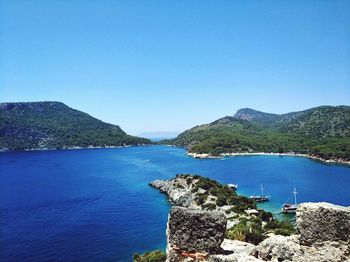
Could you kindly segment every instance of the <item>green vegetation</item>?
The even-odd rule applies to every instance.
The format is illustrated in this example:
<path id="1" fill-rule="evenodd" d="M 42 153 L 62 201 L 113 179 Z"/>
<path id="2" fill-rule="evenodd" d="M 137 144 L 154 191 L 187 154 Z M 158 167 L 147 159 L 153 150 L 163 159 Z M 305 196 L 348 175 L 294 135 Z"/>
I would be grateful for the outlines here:
<path id="1" fill-rule="evenodd" d="M 237 195 L 236 192 L 231 189 L 226 185 L 223 185 L 214 180 L 212 180 L 206 177 L 195 176 L 194 178 L 198 180 L 195 184 L 193 190 L 192 188 L 192 193 L 196 193 L 196 197 L 195 200 L 197 204 L 203 206 L 201 207 L 205 209 L 212 210 L 216 208 L 216 206 L 234 205 L 232 211 L 236 213 L 244 213 L 245 210 L 250 209 L 256 208 L 256 205 L 254 201 L 246 197 Z M 205 203 L 209 195 L 217 197 L 215 203 Z M 198 192 L 200 189 L 205 190 L 205 193 L 200 193 Z"/>
<path id="2" fill-rule="evenodd" d="M 159 250 L 155 250 L 157 251 L 147 252 L 141 255 L 137 253 L 136 252 L 133 256 L 133 261 L 136 262 L 164 262 L 166 259 L 166 255 L 163 251 Z"/>
<path id="3" fill-rule="evenodd" d="M 206 210 L 212 211 L 216 209 L 216 204 L 212 203 L 206 203 L 208 204 L 204 204 L 203 203 L 202 208 Z"/>
<path id="4" fill-rule="evenodd" d="M 279 221 L 275 219 L 271 216 L 269 221 L 267 223 L 263 223 L 263 221 L 260 216 L 258 216 L 251 218 L 240 218 L 240 222 L 232 228 L 227 231 L 227 237 L 230 239 L 243 241 L 251 243 L 256 245 L 268 237 L 268 233 L 273 233 L 278 235 L 288 236 L 297 233 L 293 226 L 289 221 Z"/>
<path id="5" fill-rule="evenodd" d="M 32 103 L 0 103 L 0 148 L 6 148 L 10 150 L 38 149 L 43 148 L 57 148 L 99 146 L 115 146 L 145 144 L 151 143 L 149 140 L 128 135 L 118 126 L 106 123 L 94 118 L 87 114 L 71 108 L 60 102 L 36 102 Z"/>
<path id="6" fill-rule="evenodd" d="M 265 229 L 273 232 L 278 235 L 281 235 L 288 236 L 295 233 L 296 231 L 294 227 L 290 221 L 286 220 L 280 221 L 273 219 L 272 219 L 265 225 Z"/>
<path id="7" fill-rule="evenodd" d="M 256 245 L 258 244 L 266 238 L 266 233 L 263 229 L 261 221 L 260 219 L 252 220 L 242 219 L 236 226 L 231 229 L 227 231 L 227 237 L 230 239 L 238 240 L 248 242 Z"/>
<path id="8" fill-rule="evenodd" d="M 339 158 L 350 160 L 350 106 L 323 106 L 299 112 L 290 113 L 281 115 L 269 114 L 249 109 L 243 109 L 238 111 L 234 117 L 225 117 L 211 123 L 195 127 L 180 134 L 177 138 L 162 142 L 182 146 L 188 147 L 190 152 L 201 153 L 209 153 L 213 155 L 219 155 L 223 153 L 242 152 L 267 152 L 282 153 L 291 152 L 315 155 L 324 159 Z"/>

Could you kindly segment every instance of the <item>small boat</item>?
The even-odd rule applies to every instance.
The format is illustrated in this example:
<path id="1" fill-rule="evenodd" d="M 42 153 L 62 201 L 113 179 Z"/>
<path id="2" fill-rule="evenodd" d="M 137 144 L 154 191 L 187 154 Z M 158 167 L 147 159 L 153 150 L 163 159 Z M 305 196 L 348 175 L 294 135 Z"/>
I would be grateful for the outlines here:
<path id="1" fill-rule="evenodd" d="M 238 186 L 237 184 L 229 184 L 227 185 L 230 189 L 234 190 L 237 190 Z"/>
<path id="2" fill-rule="evenodd" d="M 296 195 L 299 193 L 295 190 L 297 189 L 295 187 L 293 192 L 294 196 L 294 204 L 286 203 L 282 206 L 282 212 L 287 213 L 296 213 L 297 207 L 297 202 Z"/>
<path id="3" fill-rule="evenodd" d="M 269 201 L 270 197 L 271 196 L 265 195 L 264 194 L 264 190 L 262 184 L 261 185 L 261 195 L 256 195 L 250 196 L 250 200 L 251 199 L 257 202 L 262 202 Z"/>

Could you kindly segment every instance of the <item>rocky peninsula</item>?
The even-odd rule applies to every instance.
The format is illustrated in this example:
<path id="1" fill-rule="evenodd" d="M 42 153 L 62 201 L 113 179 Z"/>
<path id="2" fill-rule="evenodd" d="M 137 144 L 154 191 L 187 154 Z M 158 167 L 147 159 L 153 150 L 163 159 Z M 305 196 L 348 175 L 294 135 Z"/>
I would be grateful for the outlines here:
<path id="1" fill-rule="evenodd" d="M 230 188 L 210 179 L 191 175 L 178 175 L 173 180 L 157 180 L 149 184 L 167 195 L 173 206 L 169 216 L 167 228 L 167 256 L 166 261 L 172 262 L 179 261 L 210 261 L 215 262 L 228 261 L 293 261 L 297 262 L 306 261 L 350 261 L 350 207 L 342 207 L 326 203 L 308 203 L 300 204 L 297 211 L 297 231 L 286 222 L 277 221 L 271 213 L 258 209 L 253 201 L 243 196 L 239 196 Z"/>

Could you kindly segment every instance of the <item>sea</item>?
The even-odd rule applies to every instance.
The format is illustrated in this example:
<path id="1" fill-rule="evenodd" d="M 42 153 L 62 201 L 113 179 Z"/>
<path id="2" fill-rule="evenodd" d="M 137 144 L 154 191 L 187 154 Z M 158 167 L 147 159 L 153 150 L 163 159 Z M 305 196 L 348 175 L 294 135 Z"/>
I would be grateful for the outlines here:
<path id="1" fill-rule="evenodd" d="M 350 206 L 350 167 L 345 165 L 327 164 L 318 161 L 300 157 L 280 156 L 244 156 L 216 159 L 196 159 L 186 156 L 183 148 L 157 145 L 153 146 L 97 149 L 40 151 L 30 152 L 0 152 L 0 261 L 65 261 L 132 261 L 132 254 L 158 249 L 165 250 L 166 244 L 165 230 L 168 214 L 171 207 L 164 194 L 149 186 L 154 179 L 169 179 L 180 173 L 196 174 L 212 178 L 224 184 L 231 183 L 238 184 L 238 194 L 249 196 L 260 193 L 260 186 L 263 185 L 265 193 L 271 196 L 270 201 L 259 206 L 281 218 L 280 209 L 283 203 L 295 201 L 292 192 L 296 187 L 298 203 L 305 202 L 323 201 L 346 206 Z"/>

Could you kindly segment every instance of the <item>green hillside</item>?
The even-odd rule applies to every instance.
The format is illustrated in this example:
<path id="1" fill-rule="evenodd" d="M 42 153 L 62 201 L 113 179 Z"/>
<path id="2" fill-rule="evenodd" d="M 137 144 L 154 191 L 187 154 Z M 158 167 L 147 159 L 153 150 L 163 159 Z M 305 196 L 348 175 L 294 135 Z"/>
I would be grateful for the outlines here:
<path id="1" fill-rule="evenodd" d="M 28 103 L 0 103 L 0 149 L 16 150 L 50 148 L 84 147 L 93 146 L 111 146 L 132 145 L 145 144 L 150 143 L 150 140 L 127 135 L 119 126 L 105 123 L 87 114 L 71 108 L 60 102 L 32 102 Z"/>
<path id="2" fill-rule="evenodd" d="M 203 153 L 210 153 L 214 155 L 218 155 L 222 153 L 243 152 L 273 152 L 277 153 L 290 152 L 310 154 L 325 158 L 337 158 L 350 159 L 350 106 L 323 106 L 302 111 L 284 114 L 280 115 L 265 113 L 251 109 L 240 109 L 233 117 L 229 116 L 222 118 L 211 123 L 195 127 L 182 133 L 176 139 L 165 141 L 165 143 L 187 147 L 190 152 Z"/>

